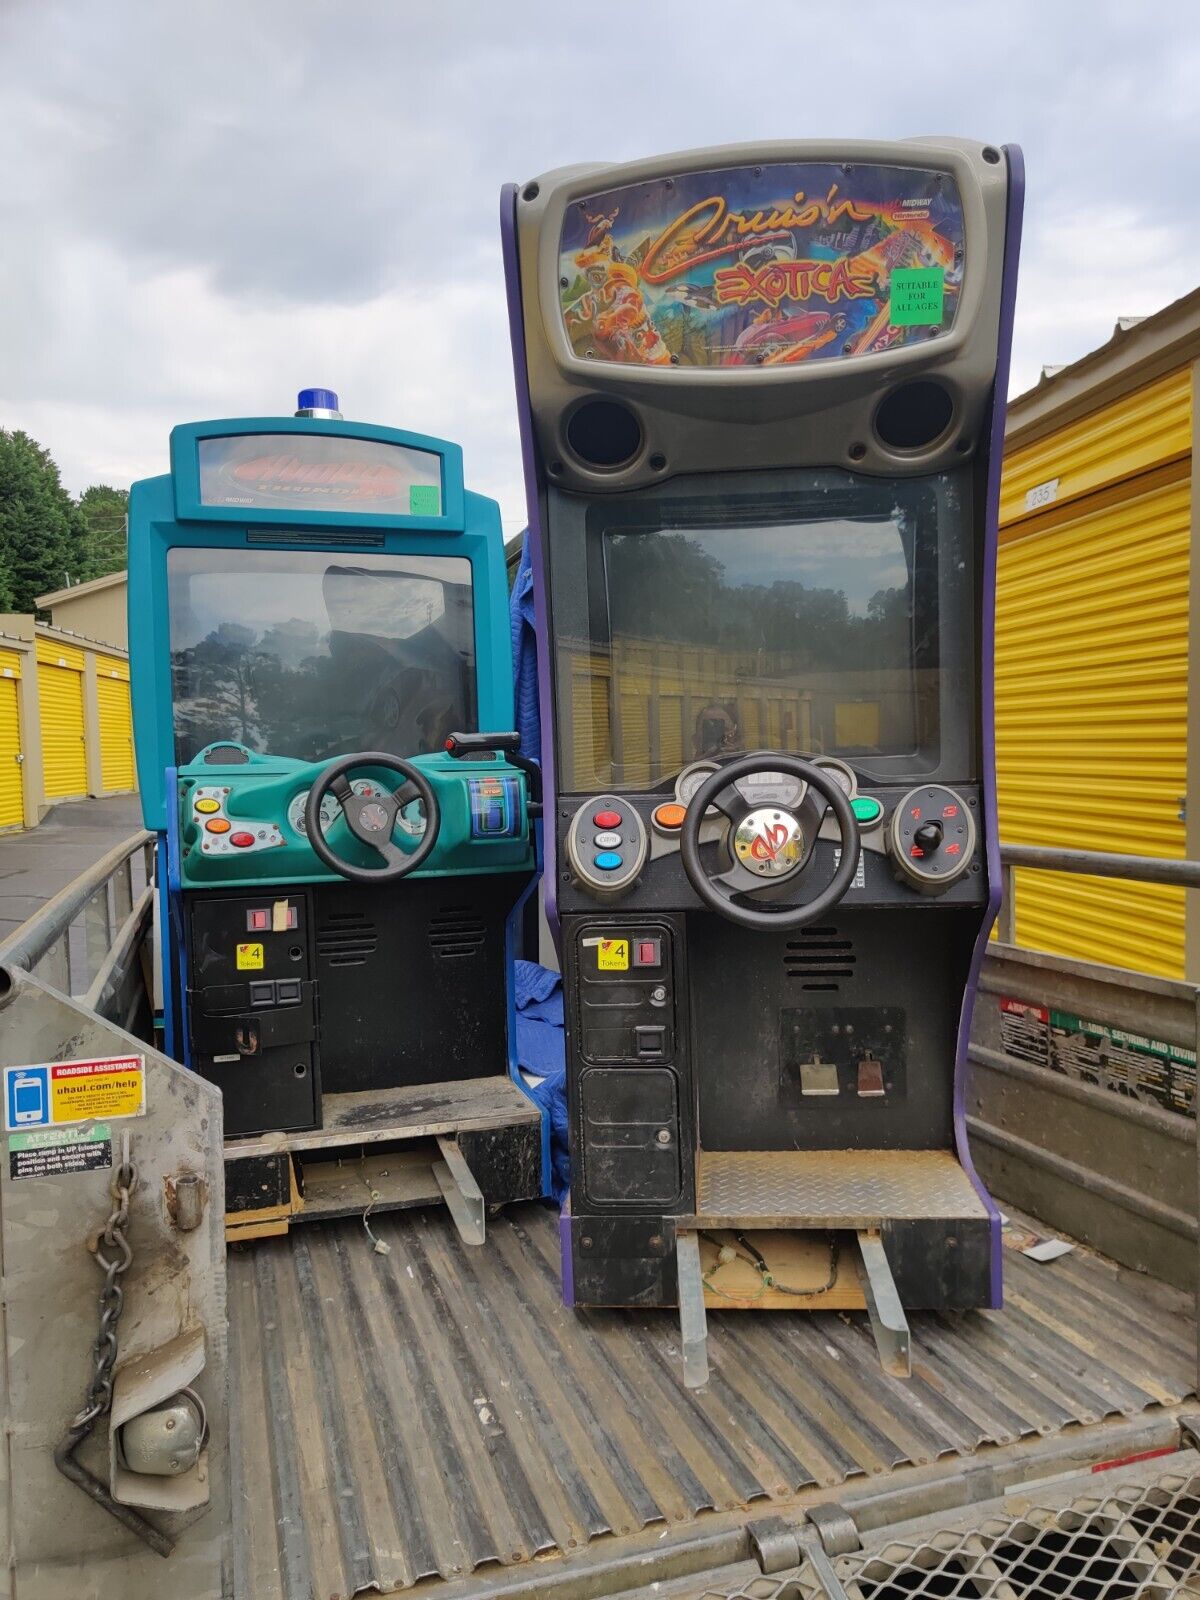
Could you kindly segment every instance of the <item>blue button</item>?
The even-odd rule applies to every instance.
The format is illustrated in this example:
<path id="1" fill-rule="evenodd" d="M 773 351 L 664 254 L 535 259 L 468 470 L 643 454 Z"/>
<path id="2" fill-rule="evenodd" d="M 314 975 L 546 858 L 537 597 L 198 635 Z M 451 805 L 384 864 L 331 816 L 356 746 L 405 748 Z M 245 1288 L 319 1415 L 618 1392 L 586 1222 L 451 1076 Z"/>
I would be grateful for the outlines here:
<path id="1" fill-rule="evenodd" d="M 612 871 L 621 867 L 623 859 L 617 851 L 604 851 L 597 854 L 594 859 L 594 865 L 598 868 L 605 871 Z"/>

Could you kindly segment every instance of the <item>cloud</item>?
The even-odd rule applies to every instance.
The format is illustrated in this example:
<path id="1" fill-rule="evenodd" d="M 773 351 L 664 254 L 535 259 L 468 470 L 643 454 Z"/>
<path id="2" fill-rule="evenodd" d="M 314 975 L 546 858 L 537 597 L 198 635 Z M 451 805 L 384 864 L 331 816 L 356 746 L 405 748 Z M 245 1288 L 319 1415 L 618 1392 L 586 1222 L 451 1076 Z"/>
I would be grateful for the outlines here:
<path id="1" fill-rule="evenodd" d="M 962 5 L 931 13 L 910 34 L 891 0 L 860 0 L 853 13 L 807 0 L 754 10 L 709 0 L 578 9 L 532 0 L 514 8 L 452 0 L 419 10 L 378 0 L 212 0 L 192 8 L 141 0 L 10 0 L 0 10 L 0 136 L 8 156 L 0 201 L 0 425 L 27 427 L 55 453 L 72 488 L 163 469 L 170 426 L 195 416 L 286 412 L 302 383 L 338 387 L 350 415 L 446 434 L 463 442 L 471 483 L 501 498 L 507 522 L 519 526 L 523 505 L 496 222 L 500 184 L 581 160 L 607 162 L 696 145 L 762 138 L 955 132 L 1025 145 L 1030 180 L 1013 388 L 1034 382 L 1043 363 L 1071 361 L 1107 338 L 1118 315 L 1148 313 L 1195 285 L 1191 232 L 1200 166 L 1200 30 L 1191 10 L 1160 3 Z"/>

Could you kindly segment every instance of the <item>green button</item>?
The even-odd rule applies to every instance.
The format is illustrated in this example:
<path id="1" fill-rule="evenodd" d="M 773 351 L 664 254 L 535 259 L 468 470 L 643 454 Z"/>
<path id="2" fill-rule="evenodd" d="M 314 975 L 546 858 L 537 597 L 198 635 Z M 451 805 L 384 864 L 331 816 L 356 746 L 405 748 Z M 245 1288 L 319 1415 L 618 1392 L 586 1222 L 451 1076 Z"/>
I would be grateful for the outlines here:
<path id="1" fill-rule="evenodd" d="M 854 797 L 851 803 L 854 814 L 860 825 L 868 828 L 878 822 L 883 813 L 883 806 L 877 799 L 867 796 Z"/>

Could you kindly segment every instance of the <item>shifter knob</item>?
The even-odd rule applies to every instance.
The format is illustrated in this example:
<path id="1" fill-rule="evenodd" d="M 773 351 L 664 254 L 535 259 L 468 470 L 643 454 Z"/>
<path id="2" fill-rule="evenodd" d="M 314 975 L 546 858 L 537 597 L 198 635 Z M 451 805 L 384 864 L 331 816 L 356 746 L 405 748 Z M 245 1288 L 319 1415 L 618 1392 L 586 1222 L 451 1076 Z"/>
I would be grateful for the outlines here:
<path id="1" fill-rule="evenodd" d="M 913 841 L 924 853 L 929 854 L 938 849 L 942 842 L 944 834 L 943 824 L 937 820 L 930 820 L 923 823 L 917 828 L 913 837 Z"/>

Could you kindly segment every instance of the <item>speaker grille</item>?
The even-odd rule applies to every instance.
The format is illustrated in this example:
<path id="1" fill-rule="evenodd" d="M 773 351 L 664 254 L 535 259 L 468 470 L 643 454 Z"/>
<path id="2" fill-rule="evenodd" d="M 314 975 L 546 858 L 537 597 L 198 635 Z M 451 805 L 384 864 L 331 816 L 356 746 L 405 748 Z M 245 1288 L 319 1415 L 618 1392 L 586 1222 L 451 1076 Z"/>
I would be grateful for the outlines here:
<path id="1" fill-rule="evenodd" d="M 486 923 L 465 906 L 447 907 L 431 916 L 429 926 L 428 942 L 435 959 L 446 960 L 474 957 L 482 949 L 486 936 Z"/>
<path id="2" fill-rule="evenodd" d="M 376 952 L 378 936 L 375 926 L 362 912 L 329 913 L 317 929 L 317 956 L 331 967 L 344 967 L 362 965 Z"/>
<path id="3" fill-rule="evenodd" d="M 842 982 L 854 978 L 856 958 L 851 940 L 840 936 L 837 929 L 832 927 L 812 927 L 804 930 L 798 938 L 787 942 L 784 954 L 785 976 L 798 980 L 804 990 L 837 991 Z"/>

